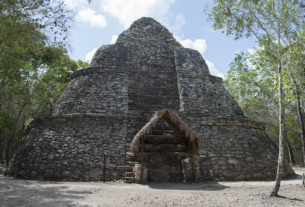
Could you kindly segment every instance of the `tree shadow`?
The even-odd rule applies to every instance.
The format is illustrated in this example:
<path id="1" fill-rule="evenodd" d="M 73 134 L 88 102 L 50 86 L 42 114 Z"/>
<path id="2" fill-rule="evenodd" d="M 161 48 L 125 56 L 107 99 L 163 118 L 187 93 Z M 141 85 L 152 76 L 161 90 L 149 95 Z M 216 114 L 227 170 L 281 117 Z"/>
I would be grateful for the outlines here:
<path id="1" fill-rule="evenodd" d="M 2 173 L 3 175 L 6 169 L 5 165 L 1 164 L 0 165 L 0 176 Z"/>
<path id="2" fill-rule="evenodd" d="M 273 197 L 283 199 L 285 199 L 293 201 L 305 201 L 302 199 L 295 198 L 291 198 L 284 196 L 278 195 Z"/>
<path id="3" fill-rule="evenodd" d="M 174 190 L 187 190 L 206 191 L 214 191 L 223 190 L 230 187 L 223 185 L 220 184 L 216 182 L 206 183 L 175 183 L 164 182 L 160 183 L 148 183 L 147 185 L 151 188 L 155 189 Z"/>
<path id="4" fill-rule="evenodd" d="M 52 182 L 32 181 L 16 179 L 0 175 L 0 194 L 1 202 L 0 206 L 3 207 L 17 206 L 19 207 L 26 206 L 37 207 L 43 206 L 47 207 L 50 206 L 54 207 L 65 206 L 77 206 L 76 201 L 81 199 L 93 192 L 87 191 L 81 191 L 69 190 L 69 186 L 59 185 L 64 183 L 58 182 Z"/>

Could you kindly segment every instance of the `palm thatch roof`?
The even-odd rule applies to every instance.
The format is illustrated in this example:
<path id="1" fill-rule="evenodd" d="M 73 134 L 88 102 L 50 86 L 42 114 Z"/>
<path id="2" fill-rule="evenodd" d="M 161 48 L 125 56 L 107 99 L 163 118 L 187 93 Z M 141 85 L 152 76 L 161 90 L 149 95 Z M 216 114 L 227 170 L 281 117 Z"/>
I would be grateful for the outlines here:
<path id="1" fill-rule="evenodd" d="M 193 153 L 198 153 L 202 145 L 200 139 L 191 128 L 190 129 L 184 121 L 174 112 L 170 110 L 166 109 L 159 111 L 154 114 L 148 123 L 146 123 L 144 127 L 136 134 L 130 146 L 131 151 L 135 153 L 139 151 L 140 144 L 145 135 L 147 135 L 151 134 L 153 126 L 154 128 L 158 122 L 162 119 L 166 120 L 170 127 L 172 127 L 175 131 L 180 133 L 184 135 L 189 143 L 192 144 L 192 149 Z"/>

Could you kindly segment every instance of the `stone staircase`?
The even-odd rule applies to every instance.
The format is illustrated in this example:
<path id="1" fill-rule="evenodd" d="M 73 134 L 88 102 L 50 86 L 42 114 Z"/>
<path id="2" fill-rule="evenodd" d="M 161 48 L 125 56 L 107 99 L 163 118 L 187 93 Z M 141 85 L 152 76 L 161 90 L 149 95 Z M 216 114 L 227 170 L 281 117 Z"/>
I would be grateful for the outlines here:
<path id="1" fill-rule="evenodd" d="M 153 131 L 151 135 L 146 135 L 144 138 L 144 160 L 150 159 L 150 157 L 155 157 L 156 153 L 160 152 L 164 155 L 166 154 L 169 160 L 177 161 L 175 157 L 179 158 L 178 165 L 180 164 L 180 159 L 185 157 L 188 150 L 185 141 L 185 137 L 182 135 L 174 135 L 172 131 L 159 130 L 157 131 Z M 125 169 L 124 181 L 128 183 L 135 183 L 135 178 L 133 168 L 136 164 L 140 164 L 141 160 L 141 149 L 139 149 L 140 152 L 136 154 L 129 152 L 126 153 L 125 164 L 126 168 Z M 153 173 L 158 177 L 162 177 L 162 174 L 167 174 L 168 172 L 163 171 L 157 167 L 152 166 L 153 168 L 149 170 L 155 171 Z M 126 143 L 126 149 L 129 149 L 130 145 Z M 156 175 L 160 174 L 160 176 Z"/>
<path id="2" fill-rule="evenodd" d="M 125 160 L 126 158 L 125 164 L 126 162 L 125 168 L 124 181 L 127 183 L 133 183 L 135 182 L 135 178 L 133 170 L 133 168 L 135 165 L 136 164 L 141 164 L 136 160 L 136 156 L 135 154 L 131 152 L 127 152 L 126 155 Z M 128 147 L 129 150 L 129 147 L 130 146 L 126 146 L 126 148 Z"/>

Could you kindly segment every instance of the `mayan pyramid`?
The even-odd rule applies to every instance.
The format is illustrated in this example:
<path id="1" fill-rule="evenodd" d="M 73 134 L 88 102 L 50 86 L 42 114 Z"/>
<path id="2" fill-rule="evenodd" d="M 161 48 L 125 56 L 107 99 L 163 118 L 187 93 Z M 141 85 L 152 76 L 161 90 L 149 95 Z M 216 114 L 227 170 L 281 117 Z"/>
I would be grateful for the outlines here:
<path id="1" fill-rule="evenodd" d="M 143 166 L 147 175 L 147 181 L 167 181 L 180 182 L 190 180 L 194 181 L 219 180 L 269 180 L 274 178 L 276 173 L 278 149 L 276 145 L 265 133 L 265 124 L 252 121 L 245 117 L 237 103 L 224 87 L 221 78 L 211 75 L 206 63 L 199 52 L 183 47 L 166 28 L 152 18 L 143 17 L 132 24 L 129 29 L 120 34 L 115 44 L 106 45 L 99 48 L 93 57 L 90 67 L 75 72 L 61 97 L 57 103 L 52 116 L 34 120 L 30 125 L 30 133 L 16 153 L 6 173 L 12 176 L 33 179 L 87 181 L 104 181 L 124 179 L 134 183 L 134 167 L 138 165 Z M 285 162 L 285 177 L 293 174 L 291 167 Z"/>

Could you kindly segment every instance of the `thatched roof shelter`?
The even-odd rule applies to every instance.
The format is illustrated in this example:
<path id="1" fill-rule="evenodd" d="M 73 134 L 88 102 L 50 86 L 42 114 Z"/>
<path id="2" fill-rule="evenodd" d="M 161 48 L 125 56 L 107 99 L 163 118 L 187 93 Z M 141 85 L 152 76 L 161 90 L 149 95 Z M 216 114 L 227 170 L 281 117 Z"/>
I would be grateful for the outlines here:
<path id="1" fill-rule="evenodd" d="M 185 135 L 186 141 L 192 145 L 192 153 L 197 154 L 200 149 L 202 145 L 200 139 L 190 127 L 188 127 L 186 123 L 174 112 L 168 109 L 164 109 L 155 113 L 152 117 L 149 122 L 147 122 L 143 128 L 136 134 L 130 146 L 131 151 L 135 153 L 139 151 L 140 144 L 146 135 L 147 135 L 151 134 L 153 126 L 154 128 L 158 122 L 162 119 L 166 120 L 166 121 L 170 127 L 174 129 L 175 132 L 181 134 Z"/>

